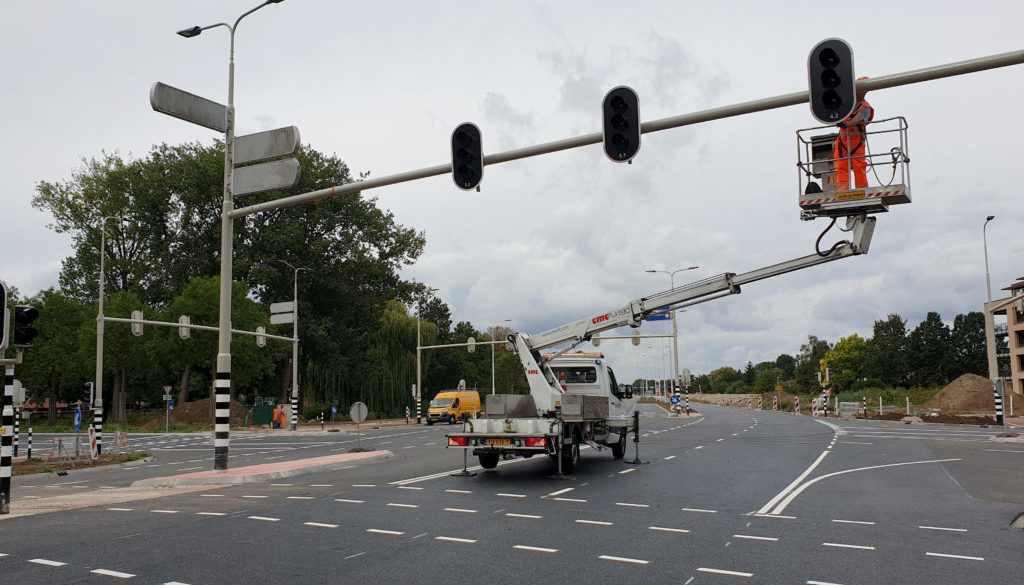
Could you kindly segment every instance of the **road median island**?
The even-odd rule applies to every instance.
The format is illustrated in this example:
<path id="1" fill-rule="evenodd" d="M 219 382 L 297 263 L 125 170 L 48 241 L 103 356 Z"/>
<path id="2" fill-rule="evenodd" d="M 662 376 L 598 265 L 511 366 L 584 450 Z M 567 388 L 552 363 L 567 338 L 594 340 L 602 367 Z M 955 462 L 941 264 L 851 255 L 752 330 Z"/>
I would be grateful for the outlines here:
<path id="1" fill-rule="evenodd" d="M 269 480 L 279 479 L 326 470 L 341 464 L 362 463 L 390 458 L 394 455 L 385 449 L 380 451 L 354 452 L 310 458 L 261 464 L 219 471 L 213 470 L 139 480 L 133 483 L 131 487 L 194 486 L 211 486 L 250 483 L 258 483 Z"/>

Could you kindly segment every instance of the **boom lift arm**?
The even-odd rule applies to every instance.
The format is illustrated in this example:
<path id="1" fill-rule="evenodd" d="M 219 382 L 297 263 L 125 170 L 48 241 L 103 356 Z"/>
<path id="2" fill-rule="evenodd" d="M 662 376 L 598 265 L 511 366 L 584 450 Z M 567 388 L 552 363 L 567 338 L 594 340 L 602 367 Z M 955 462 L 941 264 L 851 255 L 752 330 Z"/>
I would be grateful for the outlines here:
<path id="1" fill-rule="evenodd" d="M 513 345 L 523 364 L 533 396 L 540 410 L 553 410 L 560 400 L 563 391 L 554 375 L 546 364 L 551 358 L 541 356 L 542 349 L 565 343 L 571 344 L 553 355 L 559 355 L 585 341 L 589 341 L 594 334 L 624 326 L 637 327 L 652 313 L 673 310 L 740 293 L 742 285 L 868 252 L 876 218 L 858 215 L 847 217 L 847 229 L 851 234 L 851 240 L 839 243 L 826 253 L 817 253 L 739 274 L 726 273 L 635 300 L 606 313 L 576 321 L 532 336 L 522 333 L 513 333 L 508 339 Z"/>

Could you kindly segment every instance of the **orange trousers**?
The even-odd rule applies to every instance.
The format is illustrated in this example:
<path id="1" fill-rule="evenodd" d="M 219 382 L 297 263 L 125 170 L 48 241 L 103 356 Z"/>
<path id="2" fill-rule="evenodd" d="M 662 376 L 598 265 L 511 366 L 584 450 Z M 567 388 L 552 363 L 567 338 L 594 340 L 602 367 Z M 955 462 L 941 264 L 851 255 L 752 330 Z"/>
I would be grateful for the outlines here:
<path id="1" fill-rule="evenodd" d="M 832 156 L 835 161 L 835 169 L 834 184 L 835 190 L 849 190 L 849 176 L 852 167 L 855 187 L 867 187 L 867 178 L 866 174 L 867 162 L 865 156 L 865 137 L 855 133 L 841 133 L 834 144 Z"/>

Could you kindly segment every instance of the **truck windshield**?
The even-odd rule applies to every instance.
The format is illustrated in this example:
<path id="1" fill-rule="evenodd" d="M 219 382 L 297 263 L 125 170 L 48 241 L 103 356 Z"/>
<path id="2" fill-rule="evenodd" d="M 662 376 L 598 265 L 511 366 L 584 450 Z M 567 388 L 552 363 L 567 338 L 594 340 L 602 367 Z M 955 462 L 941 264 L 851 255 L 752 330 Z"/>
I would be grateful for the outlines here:
<path id="1" fill-rule="evenodd" d="M 564 372 L 564 383 L 569 384 L 593 384 L 597 382 L 597 377 L 596 368 L 589 366 L 564 366 L 560 367 L 553 367 L 551 368 L 557 380 L 563 381 L 562 375 Z"/>
<path id="2" fill-rule="evenodd" d="M 451 405 L 453 398 L 443 398 L 431 400 L 430 405 L 429 403 L 430 408 L 445 408 Z"/>

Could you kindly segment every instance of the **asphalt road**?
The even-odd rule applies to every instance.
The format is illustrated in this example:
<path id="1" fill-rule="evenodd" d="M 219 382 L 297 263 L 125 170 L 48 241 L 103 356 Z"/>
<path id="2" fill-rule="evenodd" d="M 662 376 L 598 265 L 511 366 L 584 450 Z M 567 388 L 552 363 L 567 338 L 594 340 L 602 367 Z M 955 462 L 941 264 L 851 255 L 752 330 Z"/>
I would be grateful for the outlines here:
<path id="1" fill-rule="evenodd" d="M 486 473 L 469 460 L 470 476 L 452 476 L 463 467 L 462 451 L 445 449 L 444 434 L 455 427 L 393 427 L 365 432 L 360 446 L 391 451 L 393 458 L 265 483 L 210 489 L 189 494 L 0 520 L 0 581 L 19 584 L 118 581 L 153 583 L 236 583 L 248 580 L 296 583 L 348 582 L 555 583 L 595 582 L 710 583 L 1024 583 L 1024 530 L 1009 525 L 1024 509 L 1024 444 L 993 440 L 1003 429 L 833 420 L 826 424 L 803 416 L 697 404 L 702 418 L 671 418 L 654 408 L 643 416 L 641 443 L 629 445 L 625 459 L 615 462 L 608 451 L 583 450 L 579 471 L 568 478 L 552 478 L 554 467 L 547 457 L 511 460 Z M 16 479 L 13 499 L 116 487 L 138 479 L 212 466 L 209 438 L 188 436 L 160 445 L 161 437 L 132 439 L 158 454 L 155 466 Z M 231 466 L 337 453 L 356 446 L 356 437 L 346 434 L 233 436 Z"/>

